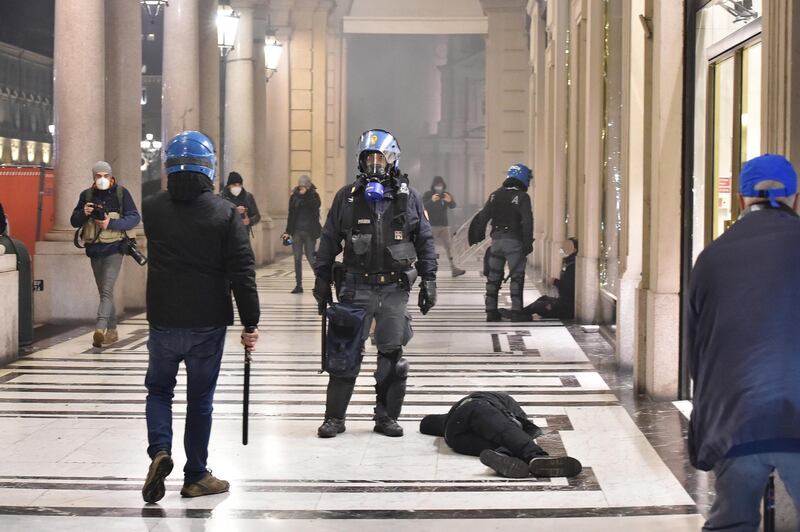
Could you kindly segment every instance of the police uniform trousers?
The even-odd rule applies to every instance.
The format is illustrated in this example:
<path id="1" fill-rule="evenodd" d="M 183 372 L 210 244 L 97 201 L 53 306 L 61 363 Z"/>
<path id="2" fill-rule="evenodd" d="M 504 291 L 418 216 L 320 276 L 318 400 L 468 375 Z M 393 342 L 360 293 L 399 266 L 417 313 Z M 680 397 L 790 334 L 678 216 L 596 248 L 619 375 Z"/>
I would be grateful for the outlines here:
<path id="1" fill-rule="evenodd" d="M 377 367 L 375 373 L 376 404 L 375 413 L 376 418 L 388 417 L 395 420 L 399 417 L 405 395 L 408 370 L 408 363 L 402 356 L 402 349 L 412 337 L 411 317 L 407 309 L 409 292 L 397 284 L 379 285 L 357 283 L 354 290 L 346 283 L 340 294 L 342 300 L 360 307 L 366 310 L 366 323 L 362 343 L 368 339 L 373 319 L 375 323 L 374 339 L 378 352 Z M 328 384 L 326 403 L 326 417 L 344 419 L 360 367 L 360 361 L 350 375 L 331 375 Z"/>
<path id="2" fill-rule="evenodd" d="M 498 295 L 504 276 L 505 264 L 508 263 L 510 274 L 510 290 L 512 303 L 511 310 L 522 311 L 523 292 L 526 258 L 521 240 L 513 238 L 493 238 L 489 256 L 486 287 L 485 306 L 486 311 L 495 311 L 498 307 Z"/>

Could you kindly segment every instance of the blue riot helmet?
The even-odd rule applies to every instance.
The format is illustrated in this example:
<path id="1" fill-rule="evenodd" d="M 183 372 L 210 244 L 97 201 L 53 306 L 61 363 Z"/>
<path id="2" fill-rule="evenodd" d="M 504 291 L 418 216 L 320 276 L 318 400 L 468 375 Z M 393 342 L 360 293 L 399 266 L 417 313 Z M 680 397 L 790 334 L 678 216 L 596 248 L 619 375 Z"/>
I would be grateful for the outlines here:
<path id="1" fill-rule="evenodd" d="M 515 180 L 523 184 L 527 188 L 529 185 L 532 177 L 532 173 L 530 169 L 525 165 L 521 163 L 517 163 L 511 166 L 510 166 L 507 172 L 507 177 Z"/>
<path id="2" fill-rule="evenodd" d="M 384 130 L 378 129 L 374 129 L 363 132 L 358 143 L 357 156 L 358 168 L 360 172 L 369 175 L 381 176 L 392 173 L 391 170 L 399 171 L 399 161 L 401 152 L 399 144 L 392 134 Z M 368 164 L 367 158 L 370 153 L 380 153 L 383 157 L 382 165 L 379 158 L 370 158 L 373 164 Z"/>
<path id="3" fill-rule="evenodd" d="M 215 178 L 216 160 L 215 152 L 213 143 L 209 137 L 198 131 L 185 131 L 178 134 L 169 141 L 165 150 L 165 167 L 167 175 L 179 172 L 193 172 L 203 174 L 213 183 Z"/>

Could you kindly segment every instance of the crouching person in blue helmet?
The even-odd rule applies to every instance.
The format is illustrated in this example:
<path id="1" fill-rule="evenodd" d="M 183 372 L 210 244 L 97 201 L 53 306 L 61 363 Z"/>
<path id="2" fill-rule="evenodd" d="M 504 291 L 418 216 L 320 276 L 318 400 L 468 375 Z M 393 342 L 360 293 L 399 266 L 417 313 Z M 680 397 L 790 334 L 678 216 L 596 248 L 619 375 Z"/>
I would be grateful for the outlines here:
<path id="1" fill-rule="evenodd" d="M 483 240 L 487 224 L 491 221 L 492 227 L 491 234 L 492 244 L 488 254 L 487 276 L 485 302 L 486 318 L 488 322 L 501 321 L 502 317 L 498 309 L 498 295 L 504 276 L 506 262 L 510 271 L 511 316 L 514 321 L 519 313 L 521 319 L 525 270 L 527 256 L 533 251 L 533 218 L 530 197 L 527 192 L 531 177 L 531 170 L 519 162 L 508 169 L 507 177 L 500 188 L 492 192 L 482 210 L 476 215 L 470 228 L 470 245 Z"/>
<path id="2" fill-rule="evenodd" d="M 375 432 L 394 437 L 403 436 L 403 429 L 397 422 L 404 400 L 409 364 L 403 357 L 403 348 L 413 336 L 407 306 L 410 290 L 418 275 L 421 279 L 418 305 L 424 315 L 436 304 L 436 285 L 437 261 L 430 223 L 425 215 L 421 195 L 409 187 L 408 178 L 399 171 L 400 148 L 395 138 L 387 131 L 375 129 L 362 133 L 358 146 L 358 168 L 360 173 L 355 182 L 340 189 L 333 200 L 322 235 L 314 266 L 316 277 L 314 295 L 322 312 L 332 300 L 332 270 L 336 256 L 344 249 L 343 265 L 337 277 L 338 300 L 365 311 L 363 327 L 350 329 L 361 338 L 356 345 L 355 361 L 350 367 L 328 368 L 329 376 L 324 423 L 318 429 L 318 437 L 329 438 L 345 431 L 345 415 L 360 368 L 364 342 L 368 336 L 371 322 L 375 321 L 375 341 L 378 352 L 377 368 L 374 375 L 376 382 Z"/>
<path id="3" fill-rule="evenodd" d="M 144 501 L 154 503 L 165 495 L 164 479 L 172 471 L 172 399 L 180 363 L 186 366 L 187 400 L 184 440 L 186 459 L 182 497 L 192 497 L 228 492 L 229 483 L 214 477 L 207 468 L 208 446 L 212 421 L 213 399 L 221 362 L 227 326 L 233 325 L 232 292 L 243 324 L 250 332 L 241 332 L 241 343 L 252 350 L 258 338 L 257 326 L 260 314 L 254 267 L 254 258 L 246 228 L 234 204 L 213 193 L 216 161 L 214 147 L 210 139 L 200 132 L 188 131 L 176 135 L 165 147 L 165 165 L 168 178 L 167 191 L 162 191 L 143 205 L 144 230 L 147 238 L 149 259 L 146 298 L 149 327 L 146 414 L 149 441 L 148 453 L 152 461 L 142 492 Z"/>

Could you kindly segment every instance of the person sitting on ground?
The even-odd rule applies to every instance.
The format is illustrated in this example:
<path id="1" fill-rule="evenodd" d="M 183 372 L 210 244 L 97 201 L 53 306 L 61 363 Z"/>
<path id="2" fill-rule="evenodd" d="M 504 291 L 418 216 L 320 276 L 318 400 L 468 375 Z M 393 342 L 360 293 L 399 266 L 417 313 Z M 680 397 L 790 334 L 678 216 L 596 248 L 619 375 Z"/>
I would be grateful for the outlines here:
<path id="1" fill-rule="evenodd" d="M 420 423 L 420 432 L 428 435 L 444 437 L 446 443 L 457 453 L 480 457 L 481 462 L 502 476 L 511 478 L 540 477 L 573 477 L 580 473 L 582 466 L 578 460 L 569 456 L 551 457 L 533 441 L 543 431 L 531 421 L 518 403 L 508 393 L 480 391 L 472 393 L 456 402 L 447 414 L 426 415 Z"/>
<path id="2" fill-rule="evenodd" d="M 576 261 L 578 250 L 578 239 L 570 238 L 563 242 L 560 252 L 563 257 L 560 278 L 553 278 L 552 283 L 558 291 L 558 297 L 542 296 L 532 303 L 524 307 L 520 313 L 514 313 L 506 309 L 500 310 L 502 316 L 513 321 L 531 321 L 536 314 L 542 318 L 573 319 L 575 314 L 575 293 Z"/>

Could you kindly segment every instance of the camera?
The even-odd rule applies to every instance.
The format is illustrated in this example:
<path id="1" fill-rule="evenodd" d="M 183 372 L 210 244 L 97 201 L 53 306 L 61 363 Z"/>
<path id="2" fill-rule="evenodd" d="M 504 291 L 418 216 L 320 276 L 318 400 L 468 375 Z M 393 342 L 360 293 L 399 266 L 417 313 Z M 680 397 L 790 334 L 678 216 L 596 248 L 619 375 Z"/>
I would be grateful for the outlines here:
<path id="1" fill-rule="evenodd" d="M 121 250 L 124 254 L 129 255 L 141 266 L 144 266 L 148 261 L 147 257 L 139 251 L 134 238 L 127 237 L 122 240 L 121 245 Z"/>
<path id="2" fill-rule="evenodd" d="M 101 220 L 105 219 L 106 215 L 103 203 L 92 203 L 94 210 L 93 210 L 90 215 L 91 218 L 97 220 Z"/>

